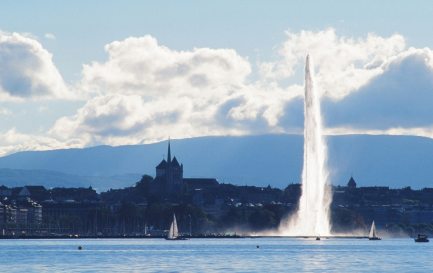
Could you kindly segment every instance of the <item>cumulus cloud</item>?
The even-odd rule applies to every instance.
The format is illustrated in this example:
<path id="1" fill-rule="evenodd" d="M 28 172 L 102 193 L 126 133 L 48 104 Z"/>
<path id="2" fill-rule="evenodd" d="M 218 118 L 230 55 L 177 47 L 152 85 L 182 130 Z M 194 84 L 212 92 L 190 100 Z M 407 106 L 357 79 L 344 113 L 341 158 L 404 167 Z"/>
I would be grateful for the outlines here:
<path id="1" fill-rule="evenodd" d="M 103 63 L 94 62 L 83 67 L 83 78 L 80 88 L 91 93 L 110 93 L 137 94 L 145 96 L 161 96 L 169 93 L 186 94 L 195 94 L 200 95 L 201 90 L 207 89 L 207 97 L 212 95 L 211 89 L 220 92 L 224 90 L 229 91 L 230 87 L 242 84 L 251 71 L 250 62 L 240 56 L 232 49 L 222 49 L 196 48 L 190 51 L 177 51 L 158 44 L 157 40 L 151 36 L 133 37 L 120 41 L 112 42 L 104 47 L 109 59 Z"/>
<path id="2" fill-rule="evenodd" d="M 249 81 L 251 66 L 248 60 L 230 49 L 195 48 L 189 51 L 177 51 L 158 44 L 157 40 L 150 36 L 130 38 L 108 44 L 105 48 L 109 58 L 104 62 L 94 62 L 83 67 L 83 79 L 78 87 L 90 101 L 73 116 L 59 119 L 52 131 L 56 135 L 85 136 L 90 143 L 107 142 L 111 144 L 145 142 L 164 139 L 170 135 L 178 137 L 187 137 L 204 135 L 239 134 L 249 133 L 253 127 L 264 132 L 276 124 L 285 102 L 295 95 L 275 86 L 262 86 L 258 83 Z"/>
<path id="3" fill-rule="evenodd" d="M 355 91 L 376 76 L 380 75 L 383 71 L 383 67 L 391 58 L 405 50 L 406 47 L 404 38 L 400 35 L 393 35 L 386 38 L 378 36 L 374 34 L 369 34 L 364 38 L 357 38 L 338 36 L 335 30 L 331 28 L 321 31 L 301 31 L 297 33 L 291 32 L 286 33 L 287 39 L 279 49 L 280 59 L 274 62 L 265 62 L 259 65 L 262 77 L 269 81 L 278 81 L 289 78 L 299 73 L 303 73 L 302 69 L 304 61 L 306 55 L 309 54 L 313 57 L 316 74 L 315 76 L 318 87 L 329 97 L 339 99 Z"/>
<path id="4" fill-rule="evenodd" d="M 322 31 L 287 32 L 287 40 L 279 47 L 280 59 L 272 62 L 259 63 L 259 76 L 255 77 L 249 60 L 232 49 L 195 48 L 181 51 L 162 45 L 152 36 L 134 37 L 110 43 L 104 47 L 108 58 L 104 61 L 85 64 L 82 70 L 82 78 L 74 87 L 86 102 L 75 114 L 59 118 L 46 134 L 32 139 L 13 130 L 4 134 L 11 141 L 4 147 L 35 148 L 59 146 L 74 147 L 102 144 L 114 145 L 144 143 L 165 139 L 169 136 L 179 138 L 209 135 L 235 135 L 273 133 L 301 133 L 303 126 L 303 69 L 306 52 L 310 53 L 315 62 L 316 83 L 325 96 L 323 107 L 328 134 L 362 133 L 383 134 L 413 134 L 433 137 L 433 113 L 429 104 L 433 100 L 432 53 L 430 49 L 408 49 L 402 36 L 381 37 L 373 34 L 360 38 L 338 36 L 333 28 Z M 27 143 L 23 146 L 13 142 L 11 135 Z M 52 96 L 56 92 L 52 89 L 44 93 Z"/>
<path id="5" fill-rule="evenodd" d="M 324 103 L 325 119 L 331 130 L 350 132 L 350 124 L 371 132 L 380 128 L 375 127 L 375 115 L 384 114 L 370 110 L 369 126 L 363 127 L 359 121 L 367 118 L 361 114 L 364 105 L 383 105 L 382 110 L 396 120 L 401 120 L 392 108 L 404 100 L 392 100 L 394 105 L 387 104 L 387 99 L 409 89 L 413 82 L 406 80 L 406 86 L 398 82 L 407 78 L 404 72 L 400 73 L 392 72 L 406 69 L 405 64 L 410 63 L 419 50 L 406 49 L 404 38 L 397 34 L 387 38 L 370 34 L 363 38 L 338 37 L 333 29 L 315 32 L 303 31 L 296 33 L 287 33 L 287 40 L 280 48 L 281 60 L 259 64 L 261 78 L 251 80 L 251 66 L 247 58 L 239 56 L 233 49 L 196 48 L 189 51 L 177 51 L 159 44 L 156 39 L 150 36 L 131 38 L 111 43 L 105 47 L 108 57 L 105 62 L 94 62 L 83 67 L 83 78 L 79 86 L 90 99 L 85 106 L 78 110 L 76 115 L 59 119 L 50 132 L 58 138 L 80 139 L 89 144 L 129 144 L 159 140 L 172 136 L 183 137 L 230 134 L 234 135 L 278 132 L 295 133 L 302 132 L 303 122 L 302 81 L 284 86 L 281 80 L 296 79 L 298 73 L 302 73 L 305 55 L 308 51 L 315 59 L 316 81 L 329 99 Z M 390 130 L 411 124 L 407 123 L 391 123 L 379 129 Z M 428 84 L 429 76 L 418 77 L 420 84 Z M 424 65 L 431 61 L 425 61 L 418 69 L 429 69 Z M 423 113 L 414 111 L 412 119 Z M 400 86 L 399 90 L 392 89 L 396 85 Z M 381 87 L 377 87 L 378 82 L 382 82 Z"/>
<path id="6" fill-rule="evenodd" d="M 110 95 L 100 96 L 92 99 L 79 109 L 76 115 L 59 119 L 49 133 L 58 139 L 74 139 L 78 142 L 83 139 L 86 144 L 100 144 L 102 143 L 114 145 L 143 143 L 167 138 L 170 134 L 177 137 L 190 137 L 199 134 L 205 135 L 210 134 L 215 134 L 218 130 L 218 125 L 212 123 L 212 119 L 206 117 L 206 112 L 194 112 L 192 109 L 191 101 L 187 99 L 176 101 L 167 108 L 167 103 L 163 99 L 146 102 L 141 96 L 135 95 L 131 95 L 112 94 Z M 232 129 L 231 132 L 236 134 L 236 129 Z"/>
<path id="7" fill-rule="evenodd" d="M 420 136 L 433 137 L 433 110 L 431 106 L 433 101 L 433 53 L 429 48 L 421 49 L 411 48 L 393 57 L 387 62 L 382 65 L 384 72 L 380 75 L 375 77 L 357 90 L 338 100 L 326 98 L 322 101 L 322 109 L 328 134 L 357 134 L 362 133 L 369 134 L 416 135 Z M 281 127 L 303 129 L 303 98 L 296 98 L 287 104 L 280 122 Z"/>
<path id="8" fill-rule="evenodd" d="M 324 111 L 327 116 L 327 125 L 330 127 L 337 127 L 341 126 L 366 129 L 415 128 L 433 125 L 433 52 L 429 49 L 410 49 L 405 52 L 398 55 L 386 64 L 384 73 L 380 77 L 376 77 L 367 84 L 361 87 L 358 92 L 352 94 L 339 101 L 328 101 L 324 102 Z"/>
<path id="9" fill-rule="evenodd" d="M 33 151 L 42 150 L 47 150 L 65 148 L 74 148 L 83 147 L 84 143 L 82 141 L 78 142 L 71 140 L 61 141 L 48 135 L 32 134 L 27 134 L 17 131 L 14 127 L 4 132 L 0 133 L 0 156 L 7 155 L 15 152 L 31 150 Z"/>
<path id="10" fill-rule="evenodd" d="M 52 55 L 46 50 L 42 46 L 37 40 L 28 36 L 16 33 L 9 34 L 9 33 L 0 32 L 0 98 L 5 99 L 42 98 L 67 98 L 71 96 L 61 76 L 52 60 Z"/>

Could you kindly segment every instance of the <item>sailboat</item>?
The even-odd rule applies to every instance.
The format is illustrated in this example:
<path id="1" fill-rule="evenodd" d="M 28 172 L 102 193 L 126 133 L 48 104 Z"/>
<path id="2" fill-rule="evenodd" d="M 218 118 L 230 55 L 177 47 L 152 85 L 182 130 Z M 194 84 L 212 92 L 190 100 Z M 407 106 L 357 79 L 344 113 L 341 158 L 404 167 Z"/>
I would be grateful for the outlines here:
<path id="1" fill-rule="evenodd" d="M 373 220 L 370 231 L 368 238 L 370 240 L 381 240 L 381 238 L 377 236 L 377 234 L 375 224 Z"/>
<path id="2" fill-rule="evenodd" d="M 173 220 L 170 226 L 170 228 L 166 238 L 166 240 L 186 240 L 186 238 L 179 236 L 177 224 L 176 217 L 174 213 L 173 215 Z"/>

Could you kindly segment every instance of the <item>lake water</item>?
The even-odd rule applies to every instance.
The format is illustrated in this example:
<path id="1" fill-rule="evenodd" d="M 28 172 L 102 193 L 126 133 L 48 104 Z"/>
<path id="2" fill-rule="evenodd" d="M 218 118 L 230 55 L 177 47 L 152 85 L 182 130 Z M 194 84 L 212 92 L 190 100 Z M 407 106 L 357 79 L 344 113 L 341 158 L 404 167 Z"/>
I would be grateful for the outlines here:
<path id="1" fill-rule="evenodd" d="M 265 238 L 250 239 L 193 239 L 186 241 L 167 241 L 163 239 L 88 239 L 66 240 L 0 240 L 0 272 L 371 272 L 433 272 L 433 243 L 414 243 L 413 239 L 385 239 L 381 241 L 369 241 L 365 239 L 323 239 L 319 242 L 312 239 Z M 77 250 L 81 244 L 83 250 Z"/>

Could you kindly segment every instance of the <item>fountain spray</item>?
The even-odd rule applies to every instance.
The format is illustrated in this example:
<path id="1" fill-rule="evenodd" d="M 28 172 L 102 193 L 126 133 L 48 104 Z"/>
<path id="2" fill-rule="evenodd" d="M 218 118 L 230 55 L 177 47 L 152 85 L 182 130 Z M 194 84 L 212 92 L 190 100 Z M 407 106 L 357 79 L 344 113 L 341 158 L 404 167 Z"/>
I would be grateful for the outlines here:
<path id="1" fill-rule="evenodd" d="M 307 54 L 306 60 L 305 73 L 304 124 L 304 158 L 302 176 L 302 194 L 299 203 L 298 211 L 290 218 L 286 222 L 282 223 L 279 229 L 281 234 L 285 235 L 318 236 L 329 236 L 331 233 L 329 210 L 332 198 L 330 186 L 327 182 L 328 176 L 328 172 L 326 164 L 327 154 L 327 149 L 323 134 L 319 95 L 317 91 L 314 87 L 313 74 L 313 70 L 310 66 L 310 58 Z"/>

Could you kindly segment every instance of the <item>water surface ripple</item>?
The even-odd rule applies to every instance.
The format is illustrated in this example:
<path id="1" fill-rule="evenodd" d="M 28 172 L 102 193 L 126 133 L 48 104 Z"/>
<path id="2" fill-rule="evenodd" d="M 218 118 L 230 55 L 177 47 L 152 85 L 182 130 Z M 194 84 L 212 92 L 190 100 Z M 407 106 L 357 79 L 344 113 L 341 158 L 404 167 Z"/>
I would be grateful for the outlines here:
<path id="1" fill-rule="evenodd" d="M 186 241 L 167 241 L 163 239 L 94 239 L 58 240 L 0 240 L 0 272 L 433 272 L 433 243 L 417 244 L 411 239 L 387 239 L 380 241 L 370 241 L 363 239 L 324 239 L 317 241 L 310 239 L 266 238 L 251 239 L 193 239 Z M 77 250 L 81 244 L 83 250 Z"/>

